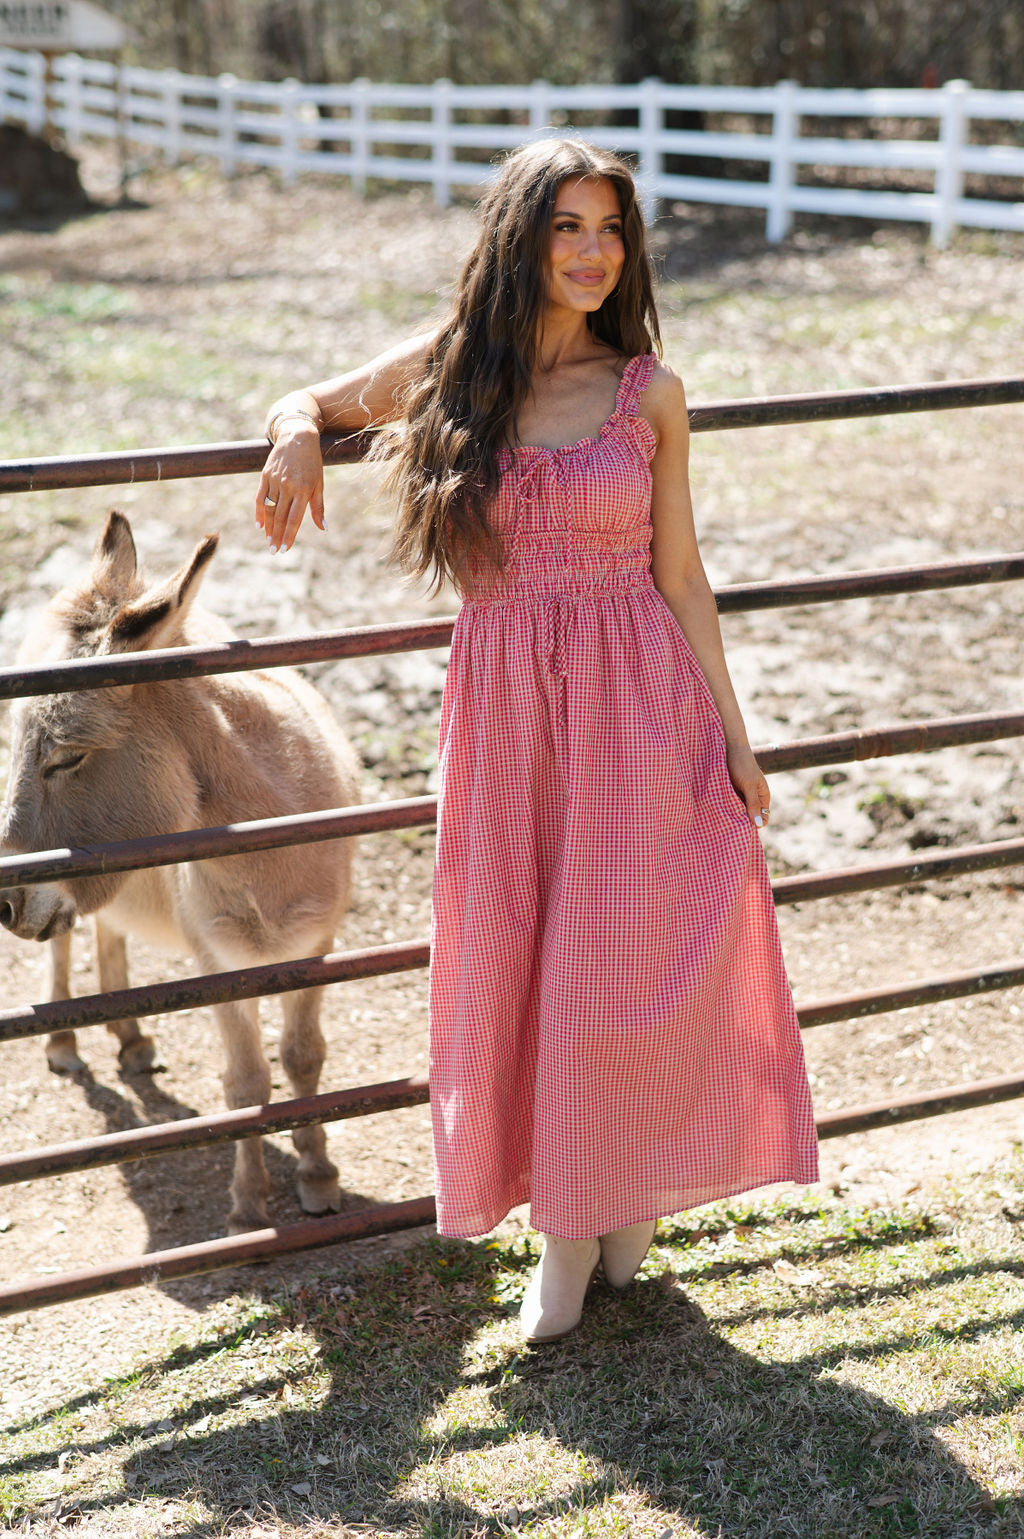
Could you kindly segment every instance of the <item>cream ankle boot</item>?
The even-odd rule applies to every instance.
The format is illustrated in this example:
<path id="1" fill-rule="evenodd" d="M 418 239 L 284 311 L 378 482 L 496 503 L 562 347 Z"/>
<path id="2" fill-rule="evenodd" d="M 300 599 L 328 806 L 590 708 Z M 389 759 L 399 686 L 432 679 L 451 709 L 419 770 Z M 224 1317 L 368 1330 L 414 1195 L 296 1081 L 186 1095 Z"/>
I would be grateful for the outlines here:
<path id="1" fill-rule="evenodd" d="M 569 1334 L 579 1324 L 585 1295 L 601 1258 L 601 1250 L 597 1238 L 573 1240 L 545 1234 L 543 1251 L 523 1300 L 520 1315 L 524 1337 L 529 1343 L 555 1341 Z"/>
<path id="2" fill-rule="evenodd" d="M 628 1288 L 652 1244 L 656 1228 L 656 1220 L 645 1221 L 610 1232 L 600 1237 L 600 1255 L 605 1278 L 611 1288 L 620 1292 Z"/>

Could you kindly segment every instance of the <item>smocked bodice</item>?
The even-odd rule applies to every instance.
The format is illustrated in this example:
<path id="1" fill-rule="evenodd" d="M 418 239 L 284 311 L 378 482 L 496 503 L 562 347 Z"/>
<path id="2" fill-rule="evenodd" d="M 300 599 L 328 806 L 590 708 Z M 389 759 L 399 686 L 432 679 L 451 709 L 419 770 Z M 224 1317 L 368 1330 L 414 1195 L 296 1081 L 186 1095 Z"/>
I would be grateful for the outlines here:
<path id="1" fill-rule="evenodd" d="M 564 598 L 600 591 L 650 586 L 650 541 L 651 461 L 657 444 L 653 429 L 638 413 L 642 395 L 652 376 L 655 361 L 652 353 L 631 358 L 621 378 L 614 410 L 596 435 L 556 449 L 527 445 L 500 451 L 500 486 L 488 510 L 489 523 L 503 541 L 507 565 L 500 575 L 478 557 L 470 563 L 463 591 L 467 603 L 526 601 L 543 597 Z"/>

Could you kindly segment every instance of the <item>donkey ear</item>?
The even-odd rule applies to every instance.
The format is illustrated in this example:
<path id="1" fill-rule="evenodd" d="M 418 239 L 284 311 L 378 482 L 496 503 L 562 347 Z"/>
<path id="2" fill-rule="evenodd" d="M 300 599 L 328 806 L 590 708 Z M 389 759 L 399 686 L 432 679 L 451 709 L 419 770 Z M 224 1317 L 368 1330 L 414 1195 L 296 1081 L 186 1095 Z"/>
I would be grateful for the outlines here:
<path id="1" fill-rule="evenodd" d="M 136 549 L 128 520 L 120 511 L 112 510 L 108 515 L 104 528 L 94 548 L 89 576 L 93 586 L 104 595 L 130 595 L 135 587 L 138 567 Z"/>
<path id="2" fill-rule="evenodd" d="M 108 634 L 109 651 L 146 650 L 185 643 L 184 624 L 205 570 L 217 547 L 218 536 L 210 534 L 200 542 L 189 562 L 174 575 L 133 602 L 123 606 L 111 622 Z"/>
<path id="3" fill-rule="evenodd" d="M 207 534 L 199 543 L 189 561 L 168 582 L 176 597 L 176 607 L 183 622 L 197 593 L 206 568 L 216 551 L 219 539 L 218 534 Z"/>

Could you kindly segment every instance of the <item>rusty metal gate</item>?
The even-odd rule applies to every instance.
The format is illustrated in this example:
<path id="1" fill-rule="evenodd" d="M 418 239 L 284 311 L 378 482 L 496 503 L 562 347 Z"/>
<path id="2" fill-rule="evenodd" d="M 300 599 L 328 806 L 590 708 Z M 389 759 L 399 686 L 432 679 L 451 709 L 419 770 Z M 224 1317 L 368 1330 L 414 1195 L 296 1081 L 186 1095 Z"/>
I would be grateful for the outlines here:
<path id="1" fill-rule="evenodd" d="M 403 651 L 447 644 L 454 620 L 447 618 L 422 623 L 381 625 L 294 637 L 237 641 L 0 671 L 0 699 Z M 427 796 L 132 840 L 86 850 L 48 851 L 0 860 L 0 887 L 122 871 L 434 823 L 437 800 Z M 428 966 L 429 944 L 417 940 L 0 1011 L 0 1042 L 62 1030 Z M 200 1117 L 0 1156 L 0 1185 L 146 1158 L 158 1154 L 420 1104 L 430 1098 L 426 1079 L 410 1078 Z M 160 1252 L 0 1289 L 0 1314 L 224 1268 L 334 1243 L 424 1225 L 434 1218 L 433 1198 L 427 1196 Z M 714 403 L 690 410 L 693 432 L 1024 402 L 1024 376 Z M 262 441 L 0 463 L 0 494 L 258 471 L 268 451 Z M 721 613 L 747 611 L 1024 579 L 1024 551 L 996 557 L 725 587 L 715 593 Z M 756 748 L 764 771 L 814 767 L 1024 736 L 1024 710 L 925 720 Z M 1024 863 L 1024 838 L 774 881 L 775 903 L 787 904 Z M 1024 984 L 1024 956 L 994 966 L 797 1005 L 801 1029 Z M 822 1139 L 1024 1096 L 1024 1066 L 1018 1073 L 824 1114 L 816 1122 Z M 365 455 L 369 434 L 323 437 L 325 464 L 351 463 Z"/>

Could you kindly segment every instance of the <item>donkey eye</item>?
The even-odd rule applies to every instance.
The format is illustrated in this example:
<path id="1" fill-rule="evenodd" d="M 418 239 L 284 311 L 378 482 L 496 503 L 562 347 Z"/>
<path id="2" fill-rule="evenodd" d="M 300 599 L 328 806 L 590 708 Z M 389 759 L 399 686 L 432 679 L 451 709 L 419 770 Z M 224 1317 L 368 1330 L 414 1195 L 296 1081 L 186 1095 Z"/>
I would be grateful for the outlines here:
<path id="1" fill-rule="evenodd" d="M 77 768 L 84 760 L 87 754 L 83 751 L 73 751 L 51 759 L 43 771 L 43 778 L 49 778 L 60 772 Z"/>

